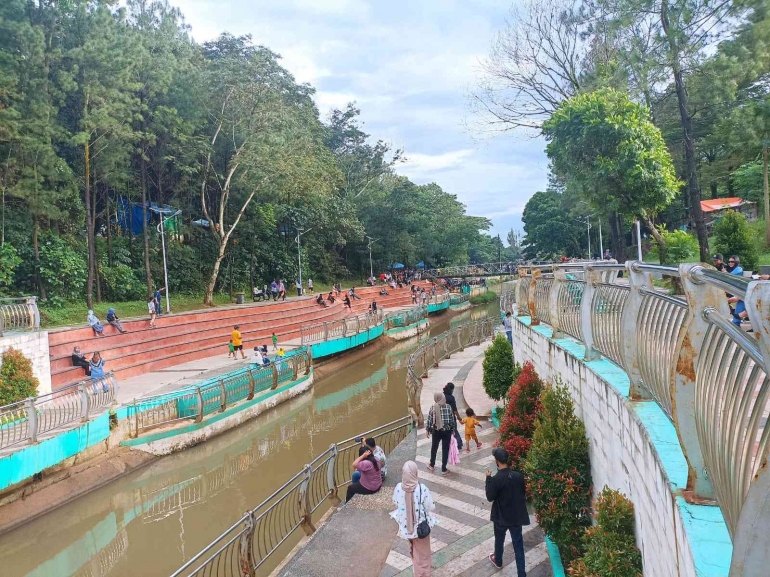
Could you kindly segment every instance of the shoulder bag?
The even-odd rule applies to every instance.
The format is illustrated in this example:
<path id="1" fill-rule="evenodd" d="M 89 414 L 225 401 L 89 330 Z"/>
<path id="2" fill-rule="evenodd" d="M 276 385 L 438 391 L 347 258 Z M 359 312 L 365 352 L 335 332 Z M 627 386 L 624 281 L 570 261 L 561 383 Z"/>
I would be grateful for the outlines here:
<path id="1" fill-rule="evenodd" d="M 418 519 L 418 523 L 416 532 L 419 539 L 423 539 L 429 536 L 431 529 L 427 519 L 427 512 L 424 520 L 420 521 L 421 514 L 423 513 L 424 506 L 422 502 L 421 494 L 422 490 L 422 485 L 420 482 L 419 506 Z"/>

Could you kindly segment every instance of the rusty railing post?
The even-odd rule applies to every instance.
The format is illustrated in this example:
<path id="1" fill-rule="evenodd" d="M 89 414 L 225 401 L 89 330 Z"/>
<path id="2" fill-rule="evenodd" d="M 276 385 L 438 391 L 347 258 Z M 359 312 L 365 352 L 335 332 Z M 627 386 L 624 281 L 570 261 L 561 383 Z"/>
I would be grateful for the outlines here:
<path id="1" fill-rule="evenodd" d="M 310 465 L 307 463 L 303 469 L 303 478 L 299 488 L 299 493 L 298 497 L 299 501 L 300 513 L 302 518 L 301 525 L 307 536 L 313 534 L 316 530 L 312 522 L 309 500 L 309 496 L 308 489 L 312 474 L 312 470 Z"/>
<path id="2" fill-rule="evenodd" d="M 328 497 L 335 507 L 341 503 L 336 490 L 338 489 L 335 478 L 335 471 L 336 463 L 339 453 L 338 447 L 335 443 L 330 446 L 331 454 L 327 467 L 327 477 Z"/>
<path id="3" fill-rule="evenodd" d="M 253 511 L 247 511 L 244 515 L 244 531 L 239 538 L 239 566 L 240 570 L 239 577 L 254 577 L 256 563 L 253 551 L 253 544 L 255 528 L 255 519 Z"/>

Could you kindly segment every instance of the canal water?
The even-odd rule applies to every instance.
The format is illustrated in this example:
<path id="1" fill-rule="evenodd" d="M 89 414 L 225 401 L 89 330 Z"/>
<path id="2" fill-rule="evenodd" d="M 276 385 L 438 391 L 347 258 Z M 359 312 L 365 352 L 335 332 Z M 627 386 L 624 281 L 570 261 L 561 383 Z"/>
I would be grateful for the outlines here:
<path id="1" fill-rule="evenodd" d="M 406 415 L 406 364 L 410 353 L 420 344 L 418 338 L 383 348 L 316 382 L 309 392 L 236 429 L 176 455 L 166 457 L 0 537 L 0 574 L 4 577 L 106 577 L 167 576 L 275 490 L 331 444 Z M 455 315 L 444 314 L 431 318 L 430 336 L 437 335 L 458 324 L 498 313 L 496 302 Z M 296 534 L 260 571 L 267 575 L 299 538 Z"/>

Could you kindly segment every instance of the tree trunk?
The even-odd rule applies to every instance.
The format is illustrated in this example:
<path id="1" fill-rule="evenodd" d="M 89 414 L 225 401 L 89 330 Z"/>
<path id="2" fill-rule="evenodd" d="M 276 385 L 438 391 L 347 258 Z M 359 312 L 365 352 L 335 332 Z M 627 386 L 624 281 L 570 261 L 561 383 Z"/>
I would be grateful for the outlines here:
<path id="1" fill-rule="evenodd" d="M 90 141 L 84 145 L 85 191 L 84 197 L 85 203 L 87 234 L 88 268 L 88 272 L 86 292 L 86 298 L 88 309 L 93 309 L 93 296 L 94 274 L 95 255 L 93 221 L 91 215 L 93 210 L 91 205 L 90 150 Z"/>
<path id="2" fill-rule="evenodd" d="M 643 221 L 651 233 L 658 245 L 659 249 L 659 261 L 661 265 L 665 264 L 667 257 L 667 246 L 662 236 L 655 226 L 651 219 L 648 217 L 643 215 L 642 218 Z"/>
<path id="3" fill-rule="evenodd" d="M 718 184 L 716 180 L 711 180 L 709 184 L 710 188 L 710 193 L 711 199 L 716 199 L 718 196 Z"/>
<path id="4" fill-rule="evenodd" d="M 770 246 L 770 186 L 768 186 L 767 171 L 768 153 L 766 143 L 762 148 L 762 184 L 764 185 L 765 193 L 765 246 Z"/>
<path id="5" fill-rule="evenodd" d="M 98 257 L 95 261 L 95 271 L 96 293 L 96 301 L 99 305 L 102 301 L 101 286 L 101 282 L 99 270 L 99 264 Z"/>
<path id="6" fill-rule="evenodd" d="M 622 217 L 616 212 L 612 212 L 609 216 L 610 231 L 611 239 L 612 251 L 615 258 L 618 262 L 625 262 L 626 258 L 625 251 L 625 240 L 622 227 Z"/>
<path id="7" fill-rule="evenodd" d="M 94 278 L 96 286 L 96 301 L 98 305 L 102 302 L 101 293 L 101 288 L 99 275 L 98 256 L 96 248 L 96 238 L 98 203 L 98 198 L 97 193 L 98 189 L 97 182 L 96 171 L 95 169 L 91 171 L 93 175 L 92 192 L 92 227 L 94 242 Z"/>
<path id="8" fill-rule="evenodd" d="M 142 198 L 142 225 L 143 235 L 144 257 L 144 263 L 146 278 L 146 288 L 148 299 L 153 293 L 153 286 L 150 267 L 149 242 L 149 234 L 147 224 L 147 198 L 146 175 L 146 162 L 142 153 L 140 157 L 140 183 Z"/>
<path id="9" fill-rule="evenodd" d="M 221 263 L 224 258 L 226 245 L 221 243 L 207 286 L 204 298 L 203 304 L 207 306 L 213 306 L 213 294 Z"/>
<path id="10" fill-rule="evenodd" d="M 709 262 L 709 252 L 708 237 L 701 205 L 701 196 L 698 184 L 694 146 L 692 119 L 689 109 L 689 103 L 679 57 L 679 50 L 676 37 L 670 29 L 668 14 L 668 0 L 663 0 L 661 7 L 661 23 L 669 44 L 670 56 L 670 63 L 674 78 L 683 134 L 683 142 L 685 150 L 685 167 L 691 218 L 696 230 L 700 252 L 700 258 L 702 262 Z"/>
<path id="11" fill-rule="evenodd" d="M 107 220 L 106 224 L 107 228 L 107 240 L 108 262 L 108 266 L 111 267 L 113 266 L 113 258 L 111 242 L 111 218 L 109 198 L 109 188 L 106 188 L 105 194 L 106 210 Z"/>
<path id="12" fill-rule="evenodd" d="M 37 217 L 33 215 L 33 249 L 35 265 L 35 274 L 36 282 L 41 300 L 47 300 L 47 296 L 40 272 L 39 247 L 39 223 Z"/>

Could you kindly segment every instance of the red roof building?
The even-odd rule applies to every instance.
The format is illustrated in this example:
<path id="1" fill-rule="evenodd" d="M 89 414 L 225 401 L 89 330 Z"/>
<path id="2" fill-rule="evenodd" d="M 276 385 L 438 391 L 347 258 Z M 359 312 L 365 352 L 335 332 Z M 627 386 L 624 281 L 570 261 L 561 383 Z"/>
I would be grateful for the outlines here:
<path id="1" fill-rule="evenodd" d="M 723 198 L 704 200 L 701 201 L 701 205 L 705 218 L 707 226 L 709 226 L 723 215 L 726 210 L 734 210 L 743 214 L 749 222 L 753 221 L 757 219 L 757 206 L 755 202 L 747 201 L 738 197 L 732 197 L 728 198 Z"/>

